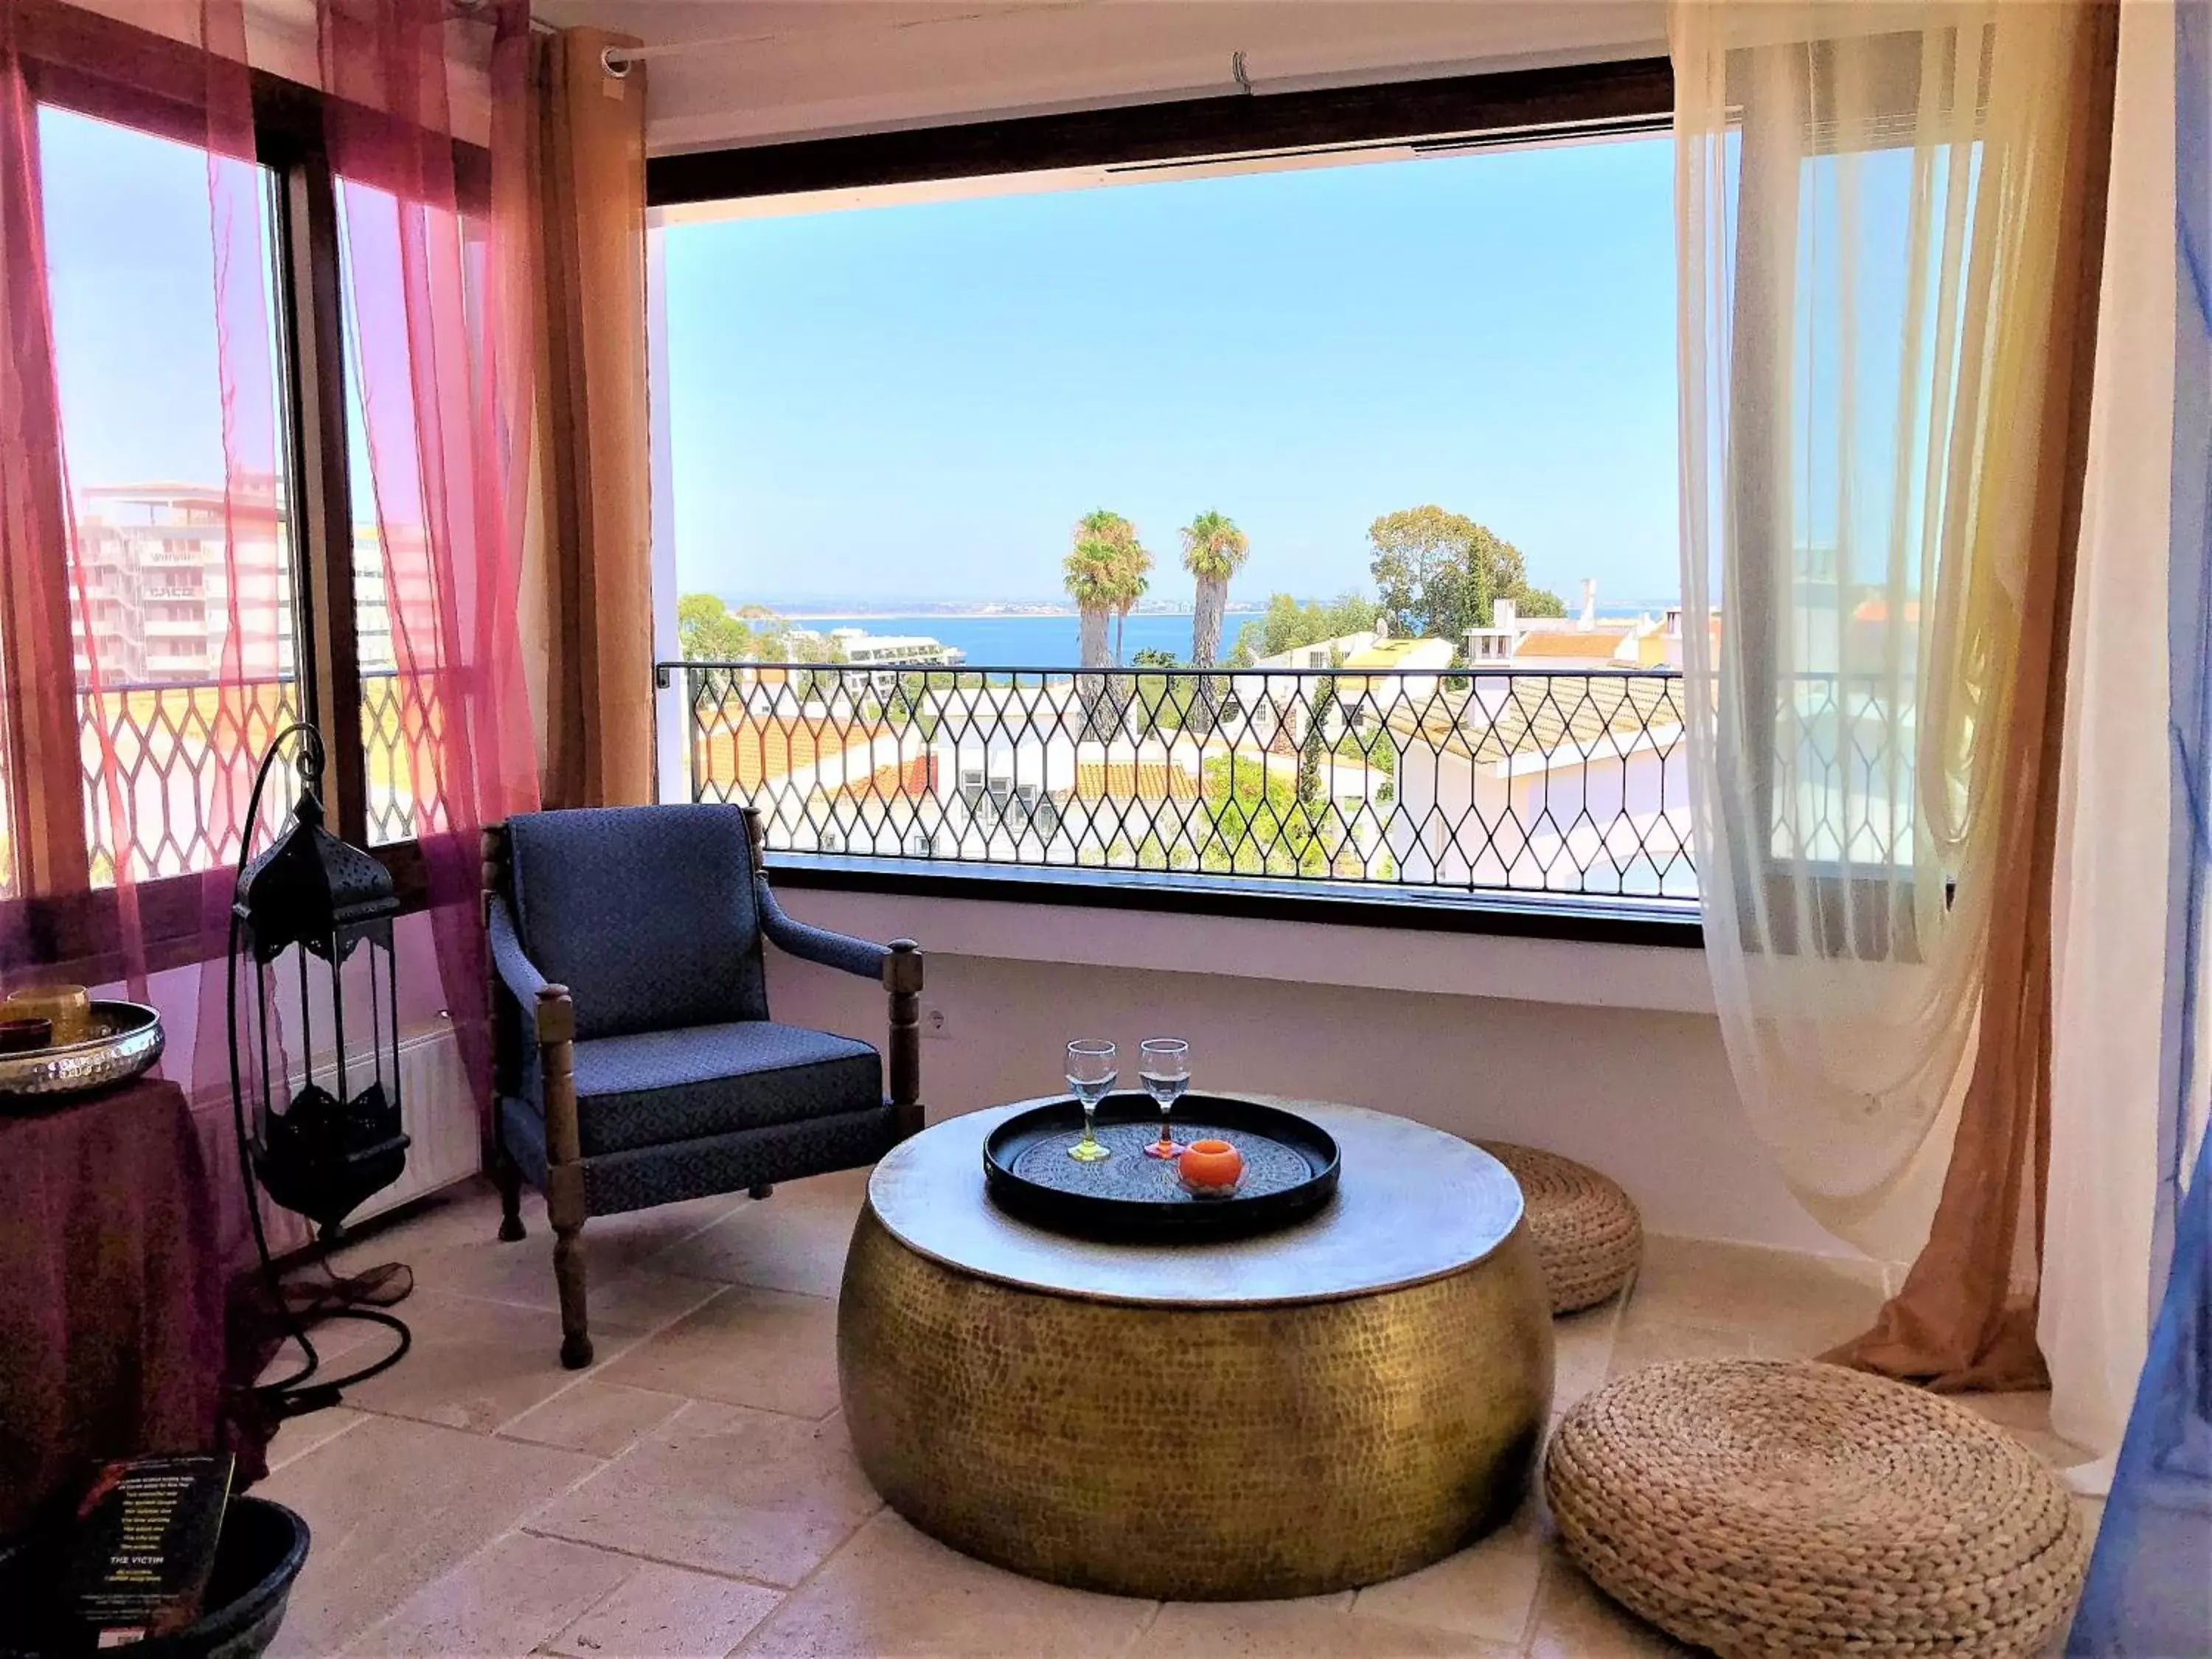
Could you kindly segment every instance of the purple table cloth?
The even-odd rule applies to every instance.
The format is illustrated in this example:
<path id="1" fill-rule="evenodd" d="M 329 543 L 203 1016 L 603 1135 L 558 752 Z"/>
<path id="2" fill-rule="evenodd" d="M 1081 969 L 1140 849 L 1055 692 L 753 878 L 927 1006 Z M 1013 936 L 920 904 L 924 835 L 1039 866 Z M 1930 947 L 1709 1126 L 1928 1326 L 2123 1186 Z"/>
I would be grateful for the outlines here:
<path id="1" fill-rule="evenodd" d="M 241 1452 L 241 1474 L 259 1471 L 259 1445 L 246 1447 L 225 1419 L 224 1283 L 210 1178 L 184 1091 L 175 1084 L 148 1078 L 82 1102 L 29 1112 L 0 1111 L 0 1537 L 17 1530 L 41 1504 L 80 1480 L 89 1460 L 149 1452 L 234 1449 Z"/>

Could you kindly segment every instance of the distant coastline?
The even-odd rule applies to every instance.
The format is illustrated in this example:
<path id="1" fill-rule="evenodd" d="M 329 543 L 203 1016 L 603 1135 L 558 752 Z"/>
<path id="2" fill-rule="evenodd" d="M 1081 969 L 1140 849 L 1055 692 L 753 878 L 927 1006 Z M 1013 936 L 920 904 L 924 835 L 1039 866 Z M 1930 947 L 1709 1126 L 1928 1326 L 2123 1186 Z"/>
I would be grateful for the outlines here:
<path id="1" fill-rule="evenodd" d="M 778 616 L 792 622 L 894 620 L 935 619 L 968 621 L 1056 617 L 1073 618 L 1079 613 L 1071 605 L 1001 605 L 997 607 L 937 608 L 814 605 L 790 609 L 770 602 L 760 602 Z M 1188 608 L 1143 607 L 1133 612 L 1133 616 L 1188 618 L 1194 614 Z M 1231 605 L 1225 615 L 1255 617 L 1261 614 L 1261 607 Z M 725 602 L 735 607 L 740 601 L 725 597 Z"/>

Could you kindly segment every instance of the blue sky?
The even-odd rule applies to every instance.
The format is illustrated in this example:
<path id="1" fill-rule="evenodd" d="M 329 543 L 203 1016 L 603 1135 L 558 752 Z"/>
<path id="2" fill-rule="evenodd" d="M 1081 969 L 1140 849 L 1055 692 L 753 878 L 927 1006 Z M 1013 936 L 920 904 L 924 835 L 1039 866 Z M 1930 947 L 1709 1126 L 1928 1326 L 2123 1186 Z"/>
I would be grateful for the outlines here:
<path id="1" fill-rule="evenodd" d="M 1678 591 L 1671 169 L 1668 140 L 1655 139 L 679 227 L 665 232 L 677 540 L 681 585 L 750 599 L 1051 598 L 1073 519 L 1102 504 L 1133 517 L 1160 562 L 1154 592 L 1182 597 L 1176 527 L 1209 506 L 1235 516 L 1253 544 L 1237 597 L 1330 594 L 1367 581 L 1366 525 L 1380 513 L 1432 501 L 1478 519 L 1524 549 L 1534 579 L 1568 595 L 1589 574 L 1609 603 L 1662 602 Z M 52 110 L 44 114 L 49 246 L 74 483 L 218 478 L 204 161 L 187 149 Z"/>
<path id="2" fill-rule="evenodd" d="M 1252 539 L 1237 598 L 1330 593 L 1367 584 L 1366 525 L 1379 514 L 1432 501 L 1475 518 L 1522 548 L 1535 580 L 1570 595 L 1588 574 L 1609 602 L 1666 601 L 1678 592 L 1673 219 L 1669 141 L 1663 138 L 673 227 L 665 233 L 674 510 L 680 584 L 739 598 L 1015 599 L 1053 596 L 1073 520 L 1102 504 L 1132 517 L 1157 558 L 1154 594 L 1182 592 L 1176 527 L 1206 507 L 1231 514 Z"/>

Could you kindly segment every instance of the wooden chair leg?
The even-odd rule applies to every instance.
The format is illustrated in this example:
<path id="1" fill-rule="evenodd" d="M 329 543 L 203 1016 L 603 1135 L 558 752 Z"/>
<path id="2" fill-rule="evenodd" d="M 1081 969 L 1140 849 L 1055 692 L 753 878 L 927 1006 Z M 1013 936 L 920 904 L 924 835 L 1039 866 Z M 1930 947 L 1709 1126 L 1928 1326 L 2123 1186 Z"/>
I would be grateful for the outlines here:
<path id="1" fill-rule="evenodd" d="M 894 1109 L 898 1135 L 902 1139 L 919 1132 L 924 1124 L 924 1111 L 920 1101 L 920 995 L 924 985 L 924 958 L 913 940 L 902 939 L 892 941 L 882 973 L 883 984 L 889 994 L 888 1082 L 890 1103 Z"/>
<path id="2" fill-rule="evenodd" d="M 501 1218 L 497 1234 L 499 1241 L 510 1243 L 523 1240 L 527 1235 L 520 1214 L 521 1188 L 520 1170 L 513 1157 L 501 1146 L 495 1154 L 494 1173 L 501 1197 Z"/>
<path id="3" fill-rule="evenodd" d="M 567 1222 L 555 1221 L 554 1264 L 562 1328 L 560 1360 L 564 1368 L 579 1370 L 592 1364 L 594 1348 L 588 1333 L 586 1264 L 580 1245 L 581 1219 Z"/>
<path id="4" fill-rule="evenodd" d="M 562 1325 L 562 1364 L 568 1369 L 580 1369 L 592 1364 L 592 1350 L 587 1326 L 586 1268 L 580 1237 L 587 1214 L 573 1067 L 574 1009 L 565 986 L 550 985 L 541 989 L 538 1018 L 549 1169 L 546 1187 L 549 1217 L 555 1236 L 554 1262 Z"/>

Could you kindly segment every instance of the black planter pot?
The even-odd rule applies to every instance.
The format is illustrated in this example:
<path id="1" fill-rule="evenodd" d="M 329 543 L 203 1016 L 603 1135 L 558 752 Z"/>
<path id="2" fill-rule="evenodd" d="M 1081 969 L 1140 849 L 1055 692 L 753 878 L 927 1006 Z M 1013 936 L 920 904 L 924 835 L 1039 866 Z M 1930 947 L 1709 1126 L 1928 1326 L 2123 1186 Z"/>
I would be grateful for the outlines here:
<path id="1" fill-rule="evenodd" d="M 137 1659 L 255 1659 L 270 1645 L 284 1616 L 291 1589 L 307 1555 L 311 1536 L 306 1522 L 287 1507 L 248 1495 L 233 1498 L 227 1507 L 202 1617 L 188 1627 L 113 1650 Z M 0 1659 L 67 1659 L 92 1651 L 88 1631 L 73 1622 L 52 1590 L 63 1577 L 50 1528 L 35 1541 L 0 1540 Z"/>
<path id="2" fill-rule="evenodd" d="M 203 1617 L 184 1629 L 119 1650 L 138 1659 L 256 1659 L 272 1642 L 286 1611 L 289 1593 L 309 1551 L 310 1532 L 304 1520 L 288 1508 L 270 1500 L 247 1496 L 234 1498 L 228 1505 Z"/>

